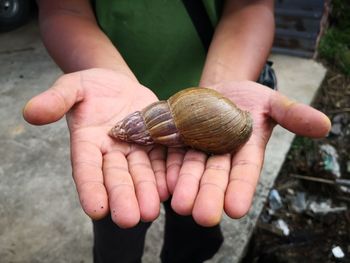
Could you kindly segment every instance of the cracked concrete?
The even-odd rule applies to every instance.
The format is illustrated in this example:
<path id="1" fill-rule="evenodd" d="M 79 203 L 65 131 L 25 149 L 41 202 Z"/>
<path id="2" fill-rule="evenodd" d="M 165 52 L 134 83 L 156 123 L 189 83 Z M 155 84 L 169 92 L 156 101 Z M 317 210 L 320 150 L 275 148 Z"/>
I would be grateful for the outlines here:
<path id="1" fill-rule="evenodd" d="M 48 126 L 36 127 L 27 124 L 22 118 L 21 112 L 23 106 L 28 99 L 47 88 L 62 73 L 49 57 L 40 41 L 37 25 L 33 22 L 15 31 L 0 35 L 0 95 L 1 141 L 0 157 L 0 262 L 91 262 L 92 230 L 90 221 L 80 207 L 71 175 L 68 133 L 64 119 Z M 243 253 L 269 191 L 283 162 L 294 135 L 277 126 L 267 148 L 265 163 L 253 205 L 248 215 L 238 221 L 223 217 L 222 225 L 226 239 L 224 244 L 217 255 L 209 262 L 238 262 Z M 325 69 L 313 60 L 274 55 L 272 59 L 278 76 L 280 91 L 296 100 L 309 104 L 318 88 L 325 74 Z M 160 217 L 152 226 L 147 235 L 144 262 L 157 262 L 163 234 L 162 226 L 164 219 L 163 212 Z"/>

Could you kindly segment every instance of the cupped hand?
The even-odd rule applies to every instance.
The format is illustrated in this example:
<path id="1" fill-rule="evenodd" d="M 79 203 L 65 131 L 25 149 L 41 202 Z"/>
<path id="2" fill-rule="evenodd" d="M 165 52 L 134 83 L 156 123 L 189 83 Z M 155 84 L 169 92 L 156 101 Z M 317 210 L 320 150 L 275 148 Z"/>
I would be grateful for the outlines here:
<path id="1" fill-rule="evenodd" d="M 108 132 L 113 125 L 130 113 L 140 109 L 157 100 L 156 96 L 149 90 L 127 75 L 110 70 L 100 69 L 92 69 L 64 75 L 57 80 L 50 89 L 31 99 L 26 105 L 23 112 L 24 117 L 30 124 L 41 125 L 51 123 L 60 119 L 66 114 L 71 140 L 71 156 L 73 175 L 81 204 L 85 212 L 93 219 L 99 219 L 106 216 L 109 211 L 114 222 L 121 227 L 131 227 L 137 224 L 139 220 L 148 221 L 154 220 L 158 216 L 160 208 L 160 202 L 168 198 L 168 192 L 165 177 L 165 150 L 161 147 L 143 147 L 115 140 L 108 136 Z"/>
<path id="2" fill-rule="evenodd" d="M 198 224 L 205 226 L 211 226 L 219 224 L 223 211 L 232 218 L 239 218 L 245 215 L 250 208 L 263 163 L 265 150 L 274 126 L 278 124 L 298 135 L 317 138 L 326 136 L 330 128 L 330 121 L 324 114 L 309 106 L 301 104 L 291 100 L 277 92 L 251 81 L 244 81 L 240 82 L 230 82 L 212 87 L 233 101 L 242 109 L 250 111 L 254 122 L 252 135 L 248 142 L 235 154 L 214 155 L 210 156 L 198 151 L 172 148 L 168 150 L 167 165 L 167 182 L 169 191 L 173 194 L 171 206 L 176 212 L 182 215 L 191 215 Z"/>

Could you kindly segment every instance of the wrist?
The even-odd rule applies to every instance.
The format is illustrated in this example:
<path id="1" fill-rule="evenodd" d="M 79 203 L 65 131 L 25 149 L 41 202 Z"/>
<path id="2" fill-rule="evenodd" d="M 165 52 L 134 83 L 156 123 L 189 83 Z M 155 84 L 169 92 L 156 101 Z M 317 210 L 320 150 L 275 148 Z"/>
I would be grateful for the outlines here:
<path id="1" fill-rule="evenodd" d="M 200 79 L 199 86 L 210 87 L 221 83 L 233 81 L 240 81 L 247 80 L 256 81 L 259 75 L 249 70 L 245 70 L 244 64 L 240 67 L 234 68 L 219 62 L 215 63 L 211 63 L 210 65 L 207 64 L 203 71 L 202 75 Z"/>

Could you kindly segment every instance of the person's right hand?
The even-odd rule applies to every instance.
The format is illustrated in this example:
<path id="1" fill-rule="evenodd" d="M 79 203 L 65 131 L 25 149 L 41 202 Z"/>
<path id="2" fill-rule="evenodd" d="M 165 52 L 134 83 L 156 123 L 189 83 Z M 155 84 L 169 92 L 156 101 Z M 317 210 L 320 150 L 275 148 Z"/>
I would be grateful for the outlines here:
<path id="1" fill-rule="evenodd" d="M 177 148 L 170 149 L 167 158 L 167 179 L 169 192 L 173 195 L 171 204 L 174 211 L 181 215 L 192 215 L 195 221 L 200 225 L 210 227 L 219 223 L 224 211 L 230 217 L 236 219 L 247 214 L 251 206 L 256 188 L 264 161 L 265 150 L 273 129 L 277 124 L 296 134 L 313 138 L 321 138 L 327 135 L 331 127 L 330 121 L 326 115 L 310 106 L 298 103 L 267 87 L 251 81 L 230 81 L 211 86 L 231 100 L 239 107 L 250 112 L 253 119 L 253 130 L 250 139 L 236 152 L 219 155 L 209 155 L 200 151 Z"/>
<path id="2" fill-rule="evenodd" d="M 127 75 L 110 70 L 100 69 L 91 69 L 64 75 L 57 80 L 50 89 L 31 99 L 26 105 L 23 111 L 24 118 L 30 123 L 37 125 L 47 124 L 57 121 L 66 114 L 71 140 L 71 157 L 74 179 L 82 207 L 89 216 L 94 219 L 105 217 L 110 210 L 113 221 L 121 227 L 131 227 L 137 224 L 140 219 L 144 221 L 152 221 L 159 215 L 160 203 L 169 197 L 165 179 L 165 150 L 161 147 L 142 147 L 112 139 L 108 134 L 111 127 L 128 114 L 140 109 L 157 100 L 156 96 L 149 90 Z"/>

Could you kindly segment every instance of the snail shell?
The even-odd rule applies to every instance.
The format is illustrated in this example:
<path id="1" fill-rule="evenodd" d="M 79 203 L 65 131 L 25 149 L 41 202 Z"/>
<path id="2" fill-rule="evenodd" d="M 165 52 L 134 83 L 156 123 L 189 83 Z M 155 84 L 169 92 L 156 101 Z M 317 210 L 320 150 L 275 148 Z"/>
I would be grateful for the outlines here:
<path id="1" fill-rule="evenodd" d="M 176 147 L 189 146 L 195 149 L 210 153 L 219 154 L 237 151 L 250 137 L 252 130 L 252 119 L 249 112 L 241 110 L 231 101 L 212 89 L 204 88 L 187 88 L 173 95 L 166 101 L 161 101 L 153 103 L 142 110 L 134 112 L 116 124 L 110 132 L 111 136 L 127 142 L 132 142 L 143 145 L 158 144 L 162 144 L 171 147 Z"/>

